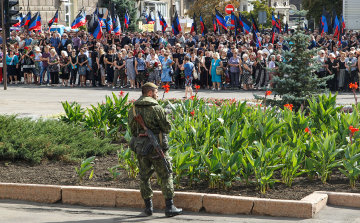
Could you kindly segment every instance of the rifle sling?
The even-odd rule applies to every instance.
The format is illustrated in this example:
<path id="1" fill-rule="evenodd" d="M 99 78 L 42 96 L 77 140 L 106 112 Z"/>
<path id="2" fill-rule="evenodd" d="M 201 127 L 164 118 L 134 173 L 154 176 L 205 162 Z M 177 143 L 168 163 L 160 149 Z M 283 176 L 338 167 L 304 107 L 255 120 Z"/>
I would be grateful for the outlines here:
<path id="1" fill-rule="evenodd" d="M 160 130 L 159 137 L 160 144 L 162 147 L 163 143 L 162 133 Z M 135 108 L 135 106 L 133 106 L 133 114 L 135 118 L 137 115 Z"/>

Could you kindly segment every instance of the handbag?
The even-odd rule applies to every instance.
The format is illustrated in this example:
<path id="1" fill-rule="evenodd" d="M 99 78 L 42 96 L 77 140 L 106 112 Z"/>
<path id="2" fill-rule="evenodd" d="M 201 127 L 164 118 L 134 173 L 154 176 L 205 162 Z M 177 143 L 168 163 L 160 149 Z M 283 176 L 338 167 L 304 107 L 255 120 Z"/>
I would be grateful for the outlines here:
<path id="1" fill-rule="evenodd" d="M 193 73 L 193 75 L 194 79 L 198 79 L 198 72 L 195 70 Z"/>
<path id="2" fill-rule="evenodd" d="M 224 71 L 222 67 L 218 66 L 216 69 L 216 75 L 222 76 L 224 73 Z"/>

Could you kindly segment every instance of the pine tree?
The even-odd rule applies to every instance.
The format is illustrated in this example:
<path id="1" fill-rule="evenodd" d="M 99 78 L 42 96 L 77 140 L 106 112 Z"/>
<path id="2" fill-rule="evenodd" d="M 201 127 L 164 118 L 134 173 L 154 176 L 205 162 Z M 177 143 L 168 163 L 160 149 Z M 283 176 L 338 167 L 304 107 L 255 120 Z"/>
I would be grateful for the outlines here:
<path id="1" fill-rule="evenodd" d="M 318 49 L 309 50 L 310 39 L 310 35 L 305 35 L 304 31 L 300 29 L 300 24 L 298 28 L 292 36 L 286 39 L 290 43 L 290 50 L 283 53 L 283 61 L 278 64 L 278 74 L 273 76 L 273 86 L 272 90 L 275 95 L 280 96 L 280 100 L 278 97 L 274 99 L 266 99 L 267 104 L 282 106 L 286 104 L 293 104 L 294 108 L 298 109 L 302 106 L 307 106 L 308 104 L 307 100 L 313 96 L 326 92 L 326 82 L 332 78 L 331 76 L 320 78 L 314 73 L 320 68 L 316 58 Z"/>

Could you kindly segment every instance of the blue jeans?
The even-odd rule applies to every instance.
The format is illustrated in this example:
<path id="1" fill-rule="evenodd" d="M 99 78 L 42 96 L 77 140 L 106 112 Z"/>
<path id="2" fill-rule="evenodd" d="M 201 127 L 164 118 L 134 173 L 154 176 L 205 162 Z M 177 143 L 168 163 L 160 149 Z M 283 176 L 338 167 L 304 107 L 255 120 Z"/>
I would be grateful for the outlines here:
<path id="1" fill-rule="evenodd" d="M 50 78 L 50 74 L 48 66 L 47 67 L 43 67 L 42 65 L 40 75 L 40 84 L 42 84 L 45 71 L 47 74 L 47 84 L 49 84 Z"/>

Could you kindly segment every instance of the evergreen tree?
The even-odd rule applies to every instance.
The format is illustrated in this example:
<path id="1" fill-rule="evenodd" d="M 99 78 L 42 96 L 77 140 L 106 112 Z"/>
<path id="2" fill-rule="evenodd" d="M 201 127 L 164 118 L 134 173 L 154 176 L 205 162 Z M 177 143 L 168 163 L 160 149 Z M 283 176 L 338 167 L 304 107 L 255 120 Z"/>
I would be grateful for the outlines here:
<path id="1" fill-rule="evenodd" d="M 290 44 L 290 50 L 283 53 L 283 61 L 278 64 L 278 74 L 273 76 L 273 86 L 272 90 L 275 95 L 280 96 L 280 98 L 270 99 L 265 100 L 268 104 L 282 106 L 286 104 L 293 104 L 296 109 L 308 105 L 307 100 L 313 96 L 326 92 L 326 82 L 332 78 L 331 76 L 320 78 L 314 73 L 320 68 L 316 58 L 318 49 L 309 50 L 308 48 L 310 43 L 310 36 L 305 34 L 298 24 L 298 28 L 292 36 L 286 39 Z"/>
<path id="2" fill-rule="evenodd" d="M 137 15 L 136 1 L 134 0 L 113 0 L 106 4 L 107 8 L 112 11 L 113 10 L 119 17 L 121 25 L 123 31 L 138 31 L 138 21 L 139 19 Z M 129 26 L 129 29 L 126 29 L 124 23 L 124 19 L 126 10 L 127 10 L 130 16 L 130 20 L 131 22 Z"/>

